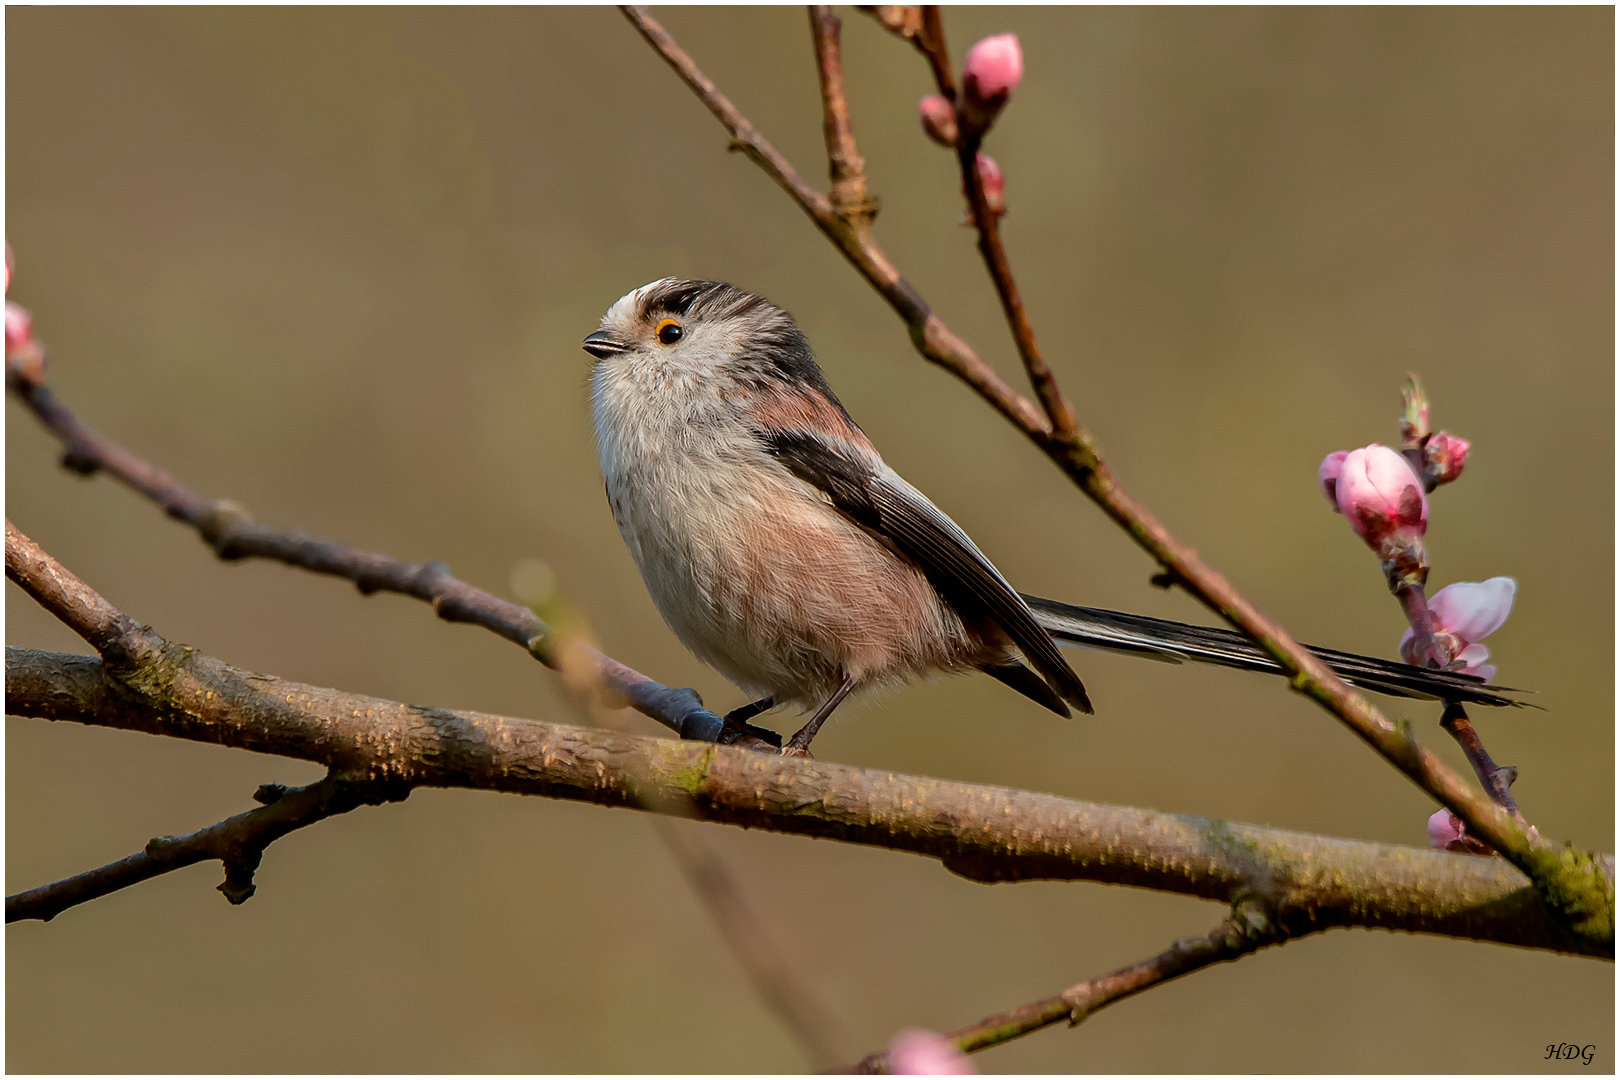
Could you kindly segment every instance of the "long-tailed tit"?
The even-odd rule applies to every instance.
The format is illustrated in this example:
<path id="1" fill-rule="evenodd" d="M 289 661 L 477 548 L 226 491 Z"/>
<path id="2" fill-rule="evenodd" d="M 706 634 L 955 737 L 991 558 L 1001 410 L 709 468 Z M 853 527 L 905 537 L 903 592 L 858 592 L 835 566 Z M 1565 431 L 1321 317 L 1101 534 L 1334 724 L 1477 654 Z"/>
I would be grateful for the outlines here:
<path id="1" fill-rule="evenodd" d="M 610 308 L 583 347 L 597 359 L 592 396 L 601 468 L 614 518 L 660 612 L 687 648 L 758 700 L 734 716 L 790 704 L 814 713 L 785 749 L 802 753 L 833 710 L 853 691 L 939 671 L 981 670 L 1060 715 L 1093 709 L 1084 687 L 1053 639 L 1175 662 L 1189 660 L 1273 672 L 1281 670 L 1264 652 L 1234 632 L 1064 604 L 1018 594 L 960 527 L 887 465 L 829 388 L 806 339 L 788 314 L 757 296 L 720 282 L 662 279 L 627 293 Z M 1363 687 L 1403 696 L 1510 705 L 1477 678 L 1326 650 L 1314 651 L 1343 677 Z"/>

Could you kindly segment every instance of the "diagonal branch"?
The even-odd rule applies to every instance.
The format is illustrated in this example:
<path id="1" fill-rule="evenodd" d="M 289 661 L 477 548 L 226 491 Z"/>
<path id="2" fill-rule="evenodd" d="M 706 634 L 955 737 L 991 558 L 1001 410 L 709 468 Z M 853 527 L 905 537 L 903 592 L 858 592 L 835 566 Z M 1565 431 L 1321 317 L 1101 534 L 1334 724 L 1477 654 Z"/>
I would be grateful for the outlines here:
<path id="1" fill-rule="evenodd" d="M 1547 899 L 1575 926 L 1604 940 L 1613 936 L 1614 893 L 1597 885 L 1593 854 L 1572 849 L 1560 852 L 1529 834 L 1513 817 L 1415 741 L 1409 723 L 1396 724 L 1311 655 L 1278 624 L 1270 620 L 1120 486 L 1101 456 L 1096 440 L 1081 426 L 1068 433 L 1055 432 L 1039 409 L 993 372 L 930 311 L 865 229 L 839 217 L 820 193 L 802 191 L 803 181 L 643 7 L 625 7 L 624 14 L 733 134 L 746 129 L 756 162 L 768 150 L 778 172 L 785 167 L 798 185 L 782 185 L 908 324 L 915 345 L 926 358 L 956 373 L 1041 448 L 1081 489 L 1163 567 L 1170 577 L 1262 647 L 1290 676 L 1291 686 L 1336 716 L 1373 749 L 1466 823 L 1466 827 L 1530 876 Z"/>
<path id="2" fill-rule="evenodd" d="M 996 1015 L 948 1035 L 964 1054 L 993 1047 L 1067 1019 L 1073 1027 L 1107 1006 L 1155 986 L 1218 963 L 1236 960 L 1261 948 L 1291 940 L 1291 936 L 1275 928 L 1260 904 L 1243 902 L 1235 906 L 1232 914 L 1208 934 L 1181 940 L 1154 957 L 1076 985 L 1055 996 Z M 883 1052 L 870 1055 L 847 1071 L 857 1073 L 886 1073 L 890 1071 L 889 1053 Z"/>
<path id="3" fill-rule="evenodd" d="M 502 599 L 453 577 L 443 563 L 415 564 L 344 545 L 312 539 L 301 532 L 278 530 L 256 523 L 235 502 L 203 498 L 166 471 L 149 464 L 82 423 L 40 379 L 40 370 L 7 360 L 7 386 L 64 445 L 63 466 L 87 476 L 105 473 L 159 505 L 172 517 L 193 527 L 221 560 L 263 558 L 352 581 L 366 595 L 385 590 L 428 602 L 443 620 L 480 625 L 521 646 L 546 666 L 556 669 L 578 656 L 595 666 L 598 682 L 616 704 L 626 704 L 687 738 L 712 741 L 722 737 L 724 720 L 704 707 L 694 690 L 668 688 L 580 641 L 561 642 L 550 627 L 528 608 Z M 113 633 L 112 626 L 92 626 L 95 612 L 67 613 L 36 597 L 105 655 L 97 636 Z M 8 570 L 11 549 L 8 523 Z"/>
<path id="4" fill-rule="evenodd" d="M 295 830 L 364 805 L 405 798 L 410 788 L 348 783 L 333 774 L 310 786 L 288 789 L 278 785 L 262 785 L 253 797 L 265 805 L 185 836 L 153 838 L 142 851 L 118 861 L 45 886 L 7 896 L 5 922 L 33 919 L 49 921 L 62 911 L 160 875 L 203 861 L 218 860 L 224 865 L 225 879 L 218 888 L 232 904 L 242 904 L 255 893 L 254 875 L 264 851 L 272 842 Z"/>

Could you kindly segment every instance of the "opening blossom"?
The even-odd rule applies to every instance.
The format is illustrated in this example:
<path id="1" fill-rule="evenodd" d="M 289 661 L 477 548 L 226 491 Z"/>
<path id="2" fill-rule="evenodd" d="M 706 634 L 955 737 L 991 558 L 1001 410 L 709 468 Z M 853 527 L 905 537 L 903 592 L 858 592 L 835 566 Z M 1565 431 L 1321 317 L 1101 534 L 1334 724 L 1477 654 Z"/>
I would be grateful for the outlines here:
<path id="1" fill-rule="evenodd" d="M 1516 593 L 1516 581 L 1507 577 L 1496 577 L 1480 583 L 1464 582 L 1454 583 L 1437 592 L 1428 602 L 1431 622 L 1435 636 L 1448 650 L 1454 662 L 1462 662 L 1461 672 L 1494 681 L 1497 674 L 1497 666 L 1486 663 L 1490 655 L 1488 647 L 1477 643 L 1501 627 L 1511 612 Z M 1414 630 L 1407 628 L 1400 641 L 1400 653 L 1408 663 L 1417 664 Z"/>
<path id="2" fill-rule="evenodd" d="M 926 1075 L 961 1075 L 976 1074 L 976 1070 L 953 1041 L 933 1032 L 921 1029 L 904 1029 L 891 1040 L 889 1059 L 891 1074 Z"/>

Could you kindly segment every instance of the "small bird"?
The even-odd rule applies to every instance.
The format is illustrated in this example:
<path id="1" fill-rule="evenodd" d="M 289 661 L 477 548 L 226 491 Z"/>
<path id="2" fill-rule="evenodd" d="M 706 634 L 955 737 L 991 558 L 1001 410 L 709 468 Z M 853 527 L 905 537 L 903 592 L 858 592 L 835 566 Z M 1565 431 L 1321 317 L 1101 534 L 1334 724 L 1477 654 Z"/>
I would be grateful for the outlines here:
<path id="1" fill-rule="evenodd" d="M 582 345 L 596 360 L 591 393 L 601 469 L 614 519 L 663 618 L 691 651 L 757 700 L 727 717 L 738 722 L 777 705 L 794 705 L 814 713 L 782 751 L 804 755 L 820 727 L 850 693 L 939 671 L 982 671 L 1060 715 L 1094 712 L 1087 691 L 1053 639 L 1176 663 L 1188 660 L 1274 673 L 1282 670 L 1268 655 L 1236 632 L 1065 604 L 1018 593 L 959 526 L 890 468 L 829 387 L 806 338 L 786 312 L 757 296 L 725 283 L 664 278 L 632 291 L 612 305 Z M 1317 656 L 1351 683 L 1393 695 L 1514 706 L 1476 677 L 1315 648 Z"/>

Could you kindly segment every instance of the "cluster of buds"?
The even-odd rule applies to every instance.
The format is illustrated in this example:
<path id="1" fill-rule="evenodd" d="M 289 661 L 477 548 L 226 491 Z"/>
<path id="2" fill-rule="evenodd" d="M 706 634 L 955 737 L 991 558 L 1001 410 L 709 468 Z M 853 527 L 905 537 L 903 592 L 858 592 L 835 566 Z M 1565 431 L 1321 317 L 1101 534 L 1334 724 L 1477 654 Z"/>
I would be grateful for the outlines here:
<path id="1" fill-rule="evenodd" d="M 963 87 L 959 102 L 941 95 L 924 96 L 919 103 L 919 113 L 925 133 L 934 141 L 945 146 L 956 146 L 964 131 L 976 141 L 986 132 L 1021 80 L 1023 72 L 1023 60 L 1020 45 L 1016 34 L 1006 33 L 982 39 L 968 51 L 963 72 Z"/>
<path id="2" fill-rule="evenodd" d="M 1345 516 L 1356 533 L 1378 554 L 1391 590 L 1396 593 L 1413 586 L 1422 587 L 1429 573 L 1424 538 L 1427 528 L 1428 507 L 1422 483 L 1404 457 L 1389 447 L 1374 444 L 1352 451 L 1339 451 L 1327 456 L 1319 468 L 1319 484 L 1334 509 Z"/>
<path id="3" fill-rule="evenodd" d="M 1426 394 L 1416 376 L 1409 376 L 1402 394 L 1403 408 L 1400 424 L 1403 452 L 1422 480 L 1426 492 L 1432 492 L 1436 487 L 1457 480 L 1464 470 L 1471 445 L 1468 441 L 1444 431 L 1431 432 L 1429 426 L 1429 408 Z"/>
<path id="4" fill-rule="evenodd" d="M 1494 682 L 1498 672 L 1481 640 L 1500 628 L 1511 613 L 1517 587 L 1513 579 L 1499 576 L 1483 582 L 1455 582 L 1427 599 L 1423 593 L 1429 572 L 1424 544 L 1428 521 L 1427 494 L 1462 474 L 1470 443 L 1446 432 L 1430 431 L 1428 399 L 1415 375 L 1405 386 L 1400 427 L 1402 452 L 1377 444 L 1327 455 L 1318 469 L 1319 486 L 1334 509 L 1344 515 L 1353 529 L 1379 556 L 1391 591 L 1399 598 L 1409 624 L 1397 645 L 1403 661 L 1414 666 L 1431 665 Z M 1450 705 L 1442 722 L 1457 737 L 1497 801 L 1517 816 L 1517 811 L 1498 783 L 1504 770 L 1491 764 L 1459 707 L 1454 717 Z M 1431 846 L 1448 852 L 1494 855 L 1492 847 L 1467 834 L 1462 820 L 1444 807 L 1429 818 L 1427 828 Z"/>
<path id="5" fill-rule="evenodd" d="M 34 384 L 44 381 L 45 350 L 33 336 L 31 315 L 22 307 L 7 300 L 4 311 L 6 368 L 8 383 L 14 380 Z M 5 289 L 8 294 L 14 265 L 10 246 L 5 244 Z"/>
<path id="6" fill-rule="evenodd" d="M 994 159 L 975 149 L 1022 79 L 1024 61 L 1016 34 L 1006 33 L 983 38 L 968 51 L 964 67 L 962 91 L 957 101 L 939 94 L 924 96 L 919 103 L 919 117 L 925 134 L 932 140 L 946 147 L 973 147 L 978 174 L 990 212 L 998 217 L 1006 213 L 1004 176 Z"/>

